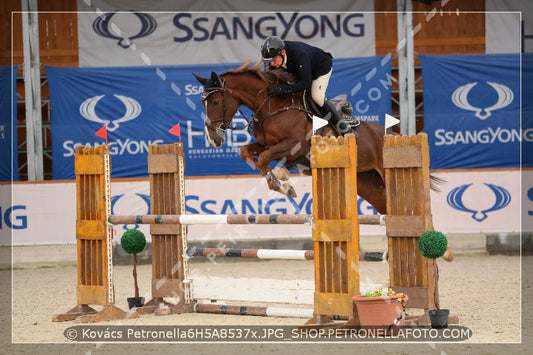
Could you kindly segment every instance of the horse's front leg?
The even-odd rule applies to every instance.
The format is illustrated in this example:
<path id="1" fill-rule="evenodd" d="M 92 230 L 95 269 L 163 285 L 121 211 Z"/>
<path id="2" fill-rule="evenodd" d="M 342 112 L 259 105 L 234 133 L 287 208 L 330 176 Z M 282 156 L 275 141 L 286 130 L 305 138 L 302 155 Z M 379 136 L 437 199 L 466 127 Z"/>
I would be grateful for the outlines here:
<path id="1" fill-rule="evenodd" d="M 281 184 L 279 180 L 288 180 L 290 173 L 285 167 L 276 167 L 272 170 L 269 165 L 270 161 L 268 161 L 266 165 L 262 164 L 258 167 L 257 165 L 258 161 L 257 157 L 262 155 L 266 150 L 263 146 L 256 143 L 242 146 L 240 150 L 240 158 L 246 162 L 251 167 L 258 170 L 266 179 L 269 189 L 280 192 L 291 197 L 296 197 L 296 193 L 290 184 Z"/>
<path id="2" fill-rule="evenodd" d="M 301 143 L 290 141 L 284 141 L 274 146 L 273 146 L 259 154 L 256 165 L 257 169 L 266 179 L 270 189 L 276 191 L 293 198 L 297 197 L 296 191 L 291 184 L 287 183 L 281 184 L 276 173 L 270 168 L 270 162 L 275 161 L 284 160 L 296 155 L 301 154 L 300 149 L 303 145 Z M 282 175 L 288 179 L 288 171 Z"/>
<path id="3" fill-rule="evenodd" d="M 240 158 L 245 161 L 248 165 L 254 169 L 256 169 L 266 178 L 268 185 L 270 189 L 275 191 L 279 191 L 281 184 L 272 170 L 268 164 L 269 162 L 265 165 L 257 166 L 258 161 L 258 157 L 267 150 L 261 145 L 257 143 L 253 143 L 246 145 L 242 146 L 240 150 Z"/>

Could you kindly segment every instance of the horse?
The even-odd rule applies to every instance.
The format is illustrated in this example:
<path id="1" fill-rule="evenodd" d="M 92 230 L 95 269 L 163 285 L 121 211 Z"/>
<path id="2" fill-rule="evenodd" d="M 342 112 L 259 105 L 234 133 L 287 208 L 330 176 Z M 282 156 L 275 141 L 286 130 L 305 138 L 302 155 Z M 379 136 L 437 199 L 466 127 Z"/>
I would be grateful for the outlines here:
<path id="1" fill-rule="evenodd" d="M 205 112 L 205 134 L 212 147 L 220 148 L 225 140 L 225 131 L 232 128 L 232 118 L 243 104 L 255 113 L 247 123 L 252 126 L 252 133 L 257 142 L 241 146 L 240 151 L 240 158 L 259 171 L 265 178 L 270 189 L 292 197 L 297 197 L 294 188 L 287 182 L 283 184 L 278 180 L 288 180 L 288 170 L 294 167 L 305 175 L 310 175 L 310 139 L 313 133 L 312 122 L 309 118 L 310 112 L 302 94 L 286 94 L 273 97 L 268 95 L 267 88 L 272 85 L 281 85 L 293 79 L 290 75 L 281 70 L 264 71 L 262 61 L 250 67 L 250 59 L 240 67 L 220 74 L 212 72 L 210 78 L 204 78 L 192 73 L 204 87 L 201 99 Z M 356 130 L 358 163 L 357 172 L 357 190 L 359 195 L 367 201 L 381 214 L 386 214 L 386 203 L 385 178 L 383 164 L 383 146 L 385 127 L 375 122 L 361 121 Z M 322 136 L 340 136 L 339 131 L 328 125 L 321 132 Z M 274 170 L 269 166 L 273 160 L 279 163 Z"/>

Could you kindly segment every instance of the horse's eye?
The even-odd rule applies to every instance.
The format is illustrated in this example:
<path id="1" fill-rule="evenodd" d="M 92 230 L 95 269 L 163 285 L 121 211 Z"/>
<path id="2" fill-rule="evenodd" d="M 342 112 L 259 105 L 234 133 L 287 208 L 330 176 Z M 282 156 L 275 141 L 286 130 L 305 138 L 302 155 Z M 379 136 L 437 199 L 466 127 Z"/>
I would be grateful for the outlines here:
<path id="1" fill-rule="evenodd" d="M 212 104 L 214 105 L 218 105 L 219 101 L 220 100 L 214 100 Z"/>

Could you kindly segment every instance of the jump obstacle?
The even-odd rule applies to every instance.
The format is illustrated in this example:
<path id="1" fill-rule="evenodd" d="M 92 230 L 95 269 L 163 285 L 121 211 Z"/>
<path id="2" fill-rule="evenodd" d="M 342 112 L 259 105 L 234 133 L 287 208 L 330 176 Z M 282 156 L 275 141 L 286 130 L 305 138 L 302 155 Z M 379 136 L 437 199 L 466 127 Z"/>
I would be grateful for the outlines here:
<path id="1" fill-rule="evenodd" d="M 148 160 L 151 202 L 151 216 L 111 216 L 109 207 L 110 195 L 110 158 L 105 146 L 94 148 L 79 147 L 76 151 L 77 216 L 76 233 L 78 248 L 78 271 L 77 306 L 66 313 L 54 316 L 54 322 L 79 318 L 80 322 L 92 322 L 125 317 L 125 312 L 114 306 L 112 270 L 111 233 L 108 223 L 149 223 L 152 237 L 152 299 L 144 306 L 136 310 L 140 313 L 153 312 L 163 304 L 167 306 L 170 313 L 201 311 L 222 313 L 235 312 L 235 308 L 209 304 L 197 304 L 192 297 L 188 268 L 186 225 L 198 223 L 257 224 L 294 223 L 309 223 L 309 216 L 252 216 L 247 215 L 193 216 L 185 215 L 184 170 L 183 146 L 179 144 L 150 146 Z M 315 285 L 313 318 L 307 324 L 326 324 L 335 319 L 345 319 L 352 324 L 357 324 L 358 318 L 352 297 L 359 294 L 359 223 L 363 216 L 357 216 L 356 168 L 357 160 L 355 136 L 349 134 L 343 138 L 312 137 L 311 153 L 313 182 L 313 226 Z M 429 194 L 429 153 L 426 135 L 421 133 L 415 136 L 385 136 L 384 161 L 387 191 L 387 212 L 386 223 L 389 251 L 389 271 L 390 285 L 395 291 L 409 293 L 409 308 L 435 309 L 436 296 L 434 286 L 434 261 L 422 257 L 417 247 L 418 238 L 424 231 L 432 230 Z M 366 223 L 383 224 L 384 218 L 372 216 Z M 163 298 L 179 298 L 179 304 L 168 304 Z M 88 305 L 104 305 L 98 313 Z M 240 314 L 251 307 L 240 307 Z"/>

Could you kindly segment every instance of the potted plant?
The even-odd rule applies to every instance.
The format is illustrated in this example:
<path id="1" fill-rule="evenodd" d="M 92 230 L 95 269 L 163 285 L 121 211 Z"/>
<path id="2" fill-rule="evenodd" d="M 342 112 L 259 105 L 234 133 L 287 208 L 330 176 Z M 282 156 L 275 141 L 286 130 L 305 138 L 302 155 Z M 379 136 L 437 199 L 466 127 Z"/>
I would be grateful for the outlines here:
<path id="1" fill-rule="evenodd" d="M 132 254 L 133 258 L 133 273 L 135 292 L 135 297 L 127 298 L 129 309 L 131 309 L 134 307 L 142 307 L 144 304 L 144 297 L 139 297 L 139 291 L 137 279 L 137 273 L 136 269 L 137 261 L 136 255 L 144 250 L 146 243 L 146 239 L 144 234 L 139 230 L 131 229 L 122 234 L 121 241 L 121 245 L 124 251 L 129 254 Z"/>
<path id="2" fill-rule="evenodd" d="M 394 292 L 391 288 L 384 290 L 377 289 L 373 291 L 369 291 L 362 295 L 352 297 L 356 304 L 358 314 L 361 326 L 363 327 L 378 328 L 387 330 L 398 324 L 405 314 L 405 304 L 409 298 L 406 294 Z"/>
<path id="3" fill-rule="evenodd" d="M 418 248 L 423 256 L 430 259 L 436 259 L 442 256 L 446 253 L 448 246 L 447 238 L 443 233 L 436 231 L 427 231 L 421 235 L 419 239 Z M 436 263 L 434 261 L 435 287 L 435 297 L 434 297 L 436 309 L 431 309 L 428 311 L 432 328 L 446 328 L 448 325 L 449 309 L 440 309 L 439 295 L 438 290 L 438 271 Z"/>

